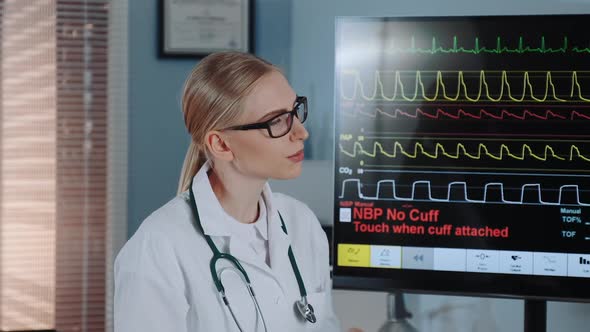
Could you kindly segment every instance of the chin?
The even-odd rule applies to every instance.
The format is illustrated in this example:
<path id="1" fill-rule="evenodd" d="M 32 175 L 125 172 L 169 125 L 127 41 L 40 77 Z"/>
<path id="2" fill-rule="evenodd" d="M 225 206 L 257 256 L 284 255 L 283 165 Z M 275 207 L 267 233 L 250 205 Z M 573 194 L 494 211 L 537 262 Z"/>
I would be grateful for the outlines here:
<path id="1" fill-rule="evenodd" d="M 292 167 L 285 169 L 284 169 L 278 174 L 274 177 L 275 179 L 288 180 L 296 178 L 300 176 L 302 171 L 302 164 L 300 163 Z"/>

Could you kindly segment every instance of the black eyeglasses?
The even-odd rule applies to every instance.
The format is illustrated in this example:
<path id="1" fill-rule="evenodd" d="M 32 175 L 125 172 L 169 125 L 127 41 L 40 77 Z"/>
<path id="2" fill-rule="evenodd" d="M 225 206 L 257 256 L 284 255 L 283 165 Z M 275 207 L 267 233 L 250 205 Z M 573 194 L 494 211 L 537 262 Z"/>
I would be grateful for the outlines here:
<path id="1" fill-rule="evenodd" d="M 223 130 L 244 130 L 263 129 L 267 129 L 270 137 L 274 138 L 278 138 L 283 136 L 290 132 L 293 124 L 293 118 L 297 117 L 301 123 L 305 122 L 307 115 L 307 98 L 304 96 L 297 96 L 295 102 L 294 108 L 290 111 L 279 114 L 263 122 L 241 125 L 230 127 Z"/>

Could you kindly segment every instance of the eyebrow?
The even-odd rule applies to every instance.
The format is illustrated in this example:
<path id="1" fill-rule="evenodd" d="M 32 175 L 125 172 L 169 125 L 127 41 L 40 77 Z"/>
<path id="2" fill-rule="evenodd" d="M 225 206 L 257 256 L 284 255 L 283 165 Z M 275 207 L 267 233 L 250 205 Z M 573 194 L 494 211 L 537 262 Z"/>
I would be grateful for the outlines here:
<path id="1" fill-rule="evenodd" d="M 277 115 L 289 112 L 289 110 L 285 109 L 278 109 L 280 110 L 275 110 L 268 113 L 263 116 L 256 121 L 257 122 L 263 122 L 272 118 Z"/>

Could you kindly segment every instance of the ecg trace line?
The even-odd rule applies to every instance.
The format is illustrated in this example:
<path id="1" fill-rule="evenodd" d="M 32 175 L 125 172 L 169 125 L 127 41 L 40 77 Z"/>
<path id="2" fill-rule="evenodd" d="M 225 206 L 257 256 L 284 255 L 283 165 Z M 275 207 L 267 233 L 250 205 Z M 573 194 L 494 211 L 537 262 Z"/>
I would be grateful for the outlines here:
<path id="1" fill-rule="evenodd" d="M 550 145 L 545 145 L 543 154 L 535 154 L 532 149 L 528 144 L 523 144 L 521 148 L 520 154 L 513 153 L 507 145 L 501 143 L 499 155 L 492 153 L 485 144 L 479 143 L 477 149 L 477 153 L 469 153 L 462 143 L 457 143 L 456 149 L 454 154 L 446 151 L 445 147 L 440 143 L 435 143 L 434 153 L 427 151 L 420 142 L 415 142 L 413 152 L 409 152 L 404 149 L 401 143 L 396 141 L 392 153 L 386 151 L 380 142 L 374 142 L 372 152 L 365 150 L 360 142 L 354 143 L 352 152 L 345 150 L 341 143 L 339 144 L 340 152 L 355 159 L 359 155 L 364 155 L 375 158 L 378 152 L 387 157 L 394 158 L 398 158 L 398 151 L 404 156 L 408 158 L 415 159 L 422 156 L 433 159 L 437 159 L 441 156 L 453 159 L 460 159 L 462 155 L 468 158 L 477 160 L 481 159 L 483 155 L 496 160 L 503 160 L 505 156 L 520 161 L 525 160 L 526 156 L 542 161 L 546 161 L 551 158 L 563 161 L 573 161 L 574 157 L 590 162 L 590 158 L 583 156 L 580 152 L 578 147 L 572 144 L 570 147 L 569 156 L 567 159 L 555 153 L 554 149 Z"/>
<path id="2" fill-rule="evenodd" d="M 387 53 L 408 53 L 429 54 L 444 53 L 442 54 L 457 53 L 477 54 L 484 53 L 500 54 L 503 53 L 516 53 L 520 54 L 527 53 L 566 53 L 568 50 L 575 53 L 590 53 L 590 48 L 583 48 L 576 46 L 570 48 L 567 36 L 563 37 L 562 47 L 556 48 L 547 48 L 544 35 L 541 38 L 541 43 L 540 47 L 536 47 L 524 46 L 524 40 L 522 36 L 519 37 L 518 46 L 515 48 L 510 48 L 502 45 L 501 36 L 496 37 L 496 44 L 495 48 L 481 47 L 479 37 L 474 37 L 474 48 L 468 48 L 458 45 L 458 40 L 457 36 L 453 36 L 453 45 L 450 49 L 437 45 L 436 37 L 432 38 L 431 48 L 422 48 L 416 47 L 415 37 L 413 35 L 410 40 L 410 47 L 406 48 L 399 48 L 392 47 L 386 50 Z"/>
<path id="3" fill-rule="evenodd" d="M 415 80 L 414 95 L 408 97 L 404 91 L 405 87 L 401 80 L 401 72 L 396 70 L 394 73 L 394 84 L 393 93 L 390 97 L 385 95 L 383 83 L 381 79 L 381 71 L 375 71 L 373 93 L 368 96 L 365 91 L 364 85 L 360 78 L 360 73 L 356 70 L 342 70 L 342 76 L 354 76 L 354 87 L 352 95 L 344 95 L 344 78 L 340 77 L 340 84 L 341 98 L 344 100 L 354 100 L 359 94 L 362 99 L 369 101 L 378 100 L 378 93 L 381 100 L 394 101 L 398 98 L 398 88 L 399 90 L 399 97 L 406 101 L 415 101 L 419 100 L 432 101 L 437 101 L 439 98 L 439 94 L 442 94 L 442 99 L 450 101 L 459 101 L 462 91 L 466 101 L 475 102 L 479 101 L 484 94 L 487 99 L 493 102 L 502 102 L 505 94 L 508 100 L 514 102 L 522 102 L 526 101 L 545 102 L 551 93 L 553 100 L 561 102 L 569 101 L 568 100 L 557 97 L 556 89 L 552 79 L 552 75 L 550 71 L 545 72 L 545 89 L 543 97 L 538 97 L 533 94 L 533 89 L 529 72 L 525 71 L 523 77 L 523 89 L 522 94 L 519 98 L 513 96 L 506 71 L 501 71 L 500 77 L 501 83 L 498 97 L 494 98 L 490 93 L 485 70 L 479 71 L 479 82 L 478 91 L 475 97 L 470 97 L 464 77 L 464 71 L 458 71 L 457 78 L 457 94 L 454 96 L 448 96 L 442 75 L 442 71 L 436 71 L 435 77 L 436 85 L 433 97 L 427 97 L 422 79 L 422 73 L 426 71 L 416 71 L 415 76 Z M 568 96 L 572 101 L 577 88 L 577 97 L 580 101 L 589 102 L 590 98 L 586 98 L 582 96 L 582 90 L 578 80 L 578 74 L 574 70 L 571 74 L 571 88 Z M 421 90 L 422 99 L 418 98 L 419 90 Z M 531 99 L 525 99 L 527 96 L 527 89 Z"/>
<path id="4" fill-rule="evenodd" d="M 460 120 L 466 118 L 478 120 L 485 120 L 486 117 L 496 120 L 503 120 L 510 119 L 523 120 L 532 119 L 541 120 L 558 119 L 575 121 L 576 118 L 581 119 L 590 120 L 590 116 L 581 113 L 574 110 L 570 111 L 569 117 L 558 114 L 554 111 L 550 110 L 546 110 L 544 115 L 537 114 L 529 110 L 523 110 L 521 115 L 502 108 L 498 116 L 489 111 L 482 109 L 476 112 L 471 112 L 460 109 L 453 113 L 438 108 L 435 113 L 424 111 L 418 107 L 413 113 L 397 109 L 390 113 L 379 108 L 375 108 L 374 112 L 363 111 L 360 107 L 351 112 L 342 112 L 343 116 L 354 117 L 358 114 L 369 117 L 376 118 L 378 114 L 395 119 L 399 117 L 411 118 L 416 119 L 420 117 L 430 119 L 440 119 L 444 117 L 454 120 Z"/>
<path id="5" fill-rule="evenodd" d="M 416 201 L 415 196 L 416 186 L 422 184 L 427 184 L 428 199 L 423 201 L 448 202 L 485 203 L 493 203 L 487 201 L 487 193 L 489 187 L 499 187 L 501 195 L 501 203 L 522 205 L 527 204 L 554 205 L 567 205 L 562 203 L 563 189 L 574 189 L 576 198 L 577 205 L 586 206 L 590 206 L 590 204 L 581 202 L 579 195 L 579 186 L 571 184 L 559 186 L 559 193 L 557 202 L 551 202 L 543 201 L 541 194 L 542 189 L 540 183 L 523 184 L 520 189 L 521 191 L 520 200 L 507 200 L 504 195 L 504 184 L 500 182 L 493 182 L 485 184 L 483 199 L 470 199 L 467 190 L 467 183 L 464 181 L 453 181 L 448 184 L 446 198 L 437 198 L 432 196 L 431 189 L 431 182 L 428 180 L 420 180 L 413 182 L 410 197 L 402 197 L 396 194 L 395 180 L 381 180 L 377 182 L 377 188 L 375 196 L 364 195 L 361 191 L 361 183 L 359 179 L 347 179 L 342 182 L 341 192 L 338 198 L 343 200 L 346 184 L 351 182 L 356 183 L 357 189 L 357 194 L 360 199 L 369 200 L 388 200 L 411 201 Z M 526 188 L 534 188 L 537 192 L 538 203 L 525 203 L 524 197 Z M 393 191 L 391 198 L 383 198 L 379 196 L 380 188 L 382 183 L 391 183 Z M 462 190 L 463 195 L 465 199 L 464 201 L 451 200 L 451 191 L 453 186 L 459 186 Z M 570 206 L 575 204 L 566 204 Z"/>

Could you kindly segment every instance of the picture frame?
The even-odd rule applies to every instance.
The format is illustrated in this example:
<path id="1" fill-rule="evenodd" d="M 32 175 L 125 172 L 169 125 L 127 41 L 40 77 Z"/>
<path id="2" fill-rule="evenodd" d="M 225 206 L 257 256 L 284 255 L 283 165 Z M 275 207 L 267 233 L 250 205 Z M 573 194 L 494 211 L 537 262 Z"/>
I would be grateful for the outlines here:
<path id="1" fill-rule="evenodd" d="M 213 52 L 228 51 L 235 51 L 250 52 L 253 47 L 252 33 L 253 29 L 253 0 L 159 0 L 160 26 L 160 32 L 159 53 L 160 57 L 203 57 Z"/>

